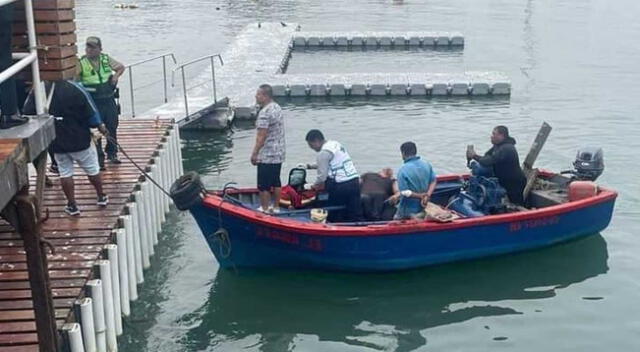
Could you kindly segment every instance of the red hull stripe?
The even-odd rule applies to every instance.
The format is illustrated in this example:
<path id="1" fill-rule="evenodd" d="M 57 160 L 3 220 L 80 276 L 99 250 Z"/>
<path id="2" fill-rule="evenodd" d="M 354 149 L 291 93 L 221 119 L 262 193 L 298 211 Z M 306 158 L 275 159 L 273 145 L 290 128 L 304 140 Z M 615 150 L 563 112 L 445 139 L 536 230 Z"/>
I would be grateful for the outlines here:
<path id="1" fill-rule="evenodd" d="M 567 213 L 614 200 L 618 193 L 612 190 L 600 187 L 600 193 L 590 198 L 534 210 L 507 214 L 492 215 L 476 218 L 459 219 L 449 223 L 439 223 L 414 220 L 391 221 L 386 225 L 348 226 L 335 226 L 323 224 L 309 223 L 266 215 L 234 204 L 223 200 L 219 193 L 208 194 L 203 201 L 203 205 L 246 220 L 257 225 L 275 228 L 291 232 L 312 235 L 335 236 L 367 236 L 396 235 L 419 232 L 436 232 L 447 230 L 496 224 L 539 219 L 557 216 Z M 468 175 L 447 175 L 438 177 L 438 181 L 455 180 Z M 241 189 L 241 193 L 252 193 L 254 189 Z M 545 171 L 541 175 L 548 176 L 553 174 Z"/>

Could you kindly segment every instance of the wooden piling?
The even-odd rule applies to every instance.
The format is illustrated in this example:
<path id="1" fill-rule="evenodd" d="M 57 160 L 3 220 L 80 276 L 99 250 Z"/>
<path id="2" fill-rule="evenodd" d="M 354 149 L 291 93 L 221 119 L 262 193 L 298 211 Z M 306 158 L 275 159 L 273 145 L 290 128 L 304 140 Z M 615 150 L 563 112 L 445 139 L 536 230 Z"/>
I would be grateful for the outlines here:
<path id="1" fill-rule="evenodd" d="M 70 79 L 74 77 L 77 63 L 77 41 L 75 19 L 75 0 L 34 0 L 33 4 L 35 25 L 37 37 L 39 64 L 41 79 L 48 80 Z M 14 11 L 14 19 L 12 45 L 15 52 L 28 51 L 28 42 L 24 6 L 24 2 L 18 1 Z M 20 73 L 19 78 L 31 81 L 30 70 L 26 69 Z"/>

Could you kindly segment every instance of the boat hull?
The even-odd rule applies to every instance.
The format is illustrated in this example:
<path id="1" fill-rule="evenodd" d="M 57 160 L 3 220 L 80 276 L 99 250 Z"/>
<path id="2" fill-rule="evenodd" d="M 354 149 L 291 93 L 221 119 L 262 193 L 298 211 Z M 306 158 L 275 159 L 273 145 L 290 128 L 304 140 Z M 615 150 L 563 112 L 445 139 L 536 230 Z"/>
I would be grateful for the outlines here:
<path id="1" fill-rule="evenodd" d="M 213 253 L 222 267 L 270 267 L 354 271 L 386 271 L 407 269 L 443 263 L 473 259 L 535 249 L 598 233 L 607 227 L 611 219 L 615 201 L 615 193 L 609 196 L 575 206 L 560 206 L 556 209 L 526 212 L 512 216 L 504 215 L 490 216 L 480 220 L 465 220 L 447 224 L 436 224 L 424 225 L 415 221 L 394 223 L 390 225 L 364 226 L 357 227 L 308 225 L 293 226 L 291 220 L 277 220 L 267 215 L 259 215 L 257 219 L 248 219 L 246 214 L 232 212 L 234 206 L 219 202 L 221 206 L 214 206 L 220 198 L 208 199 L 190 209 L 198 223 Z M 215 232 L 221 228 L 226 229 L 228 237 Z"/>

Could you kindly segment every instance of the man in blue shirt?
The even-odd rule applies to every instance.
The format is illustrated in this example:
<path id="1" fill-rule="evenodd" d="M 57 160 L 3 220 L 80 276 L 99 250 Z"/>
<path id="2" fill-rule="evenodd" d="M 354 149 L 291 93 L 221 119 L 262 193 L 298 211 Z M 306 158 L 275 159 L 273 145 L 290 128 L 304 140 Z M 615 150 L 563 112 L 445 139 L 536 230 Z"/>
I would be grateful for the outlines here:
<path id="1" fill-rule="evenodd" d="M 401 152 L 404 164 L 398 172 L 397 181 L 399 192 L 393 196 L 388 200 L 393 204 L 398 204 L 395 219 L 409 219 L 413 218 L 421 213 L 428 202 L 436 186 L 436 176 L 430 163 L 422 160 L 417 155 L 417 148 L 415 143 L 411 142 L 406 142 L 401 145 Z"/>

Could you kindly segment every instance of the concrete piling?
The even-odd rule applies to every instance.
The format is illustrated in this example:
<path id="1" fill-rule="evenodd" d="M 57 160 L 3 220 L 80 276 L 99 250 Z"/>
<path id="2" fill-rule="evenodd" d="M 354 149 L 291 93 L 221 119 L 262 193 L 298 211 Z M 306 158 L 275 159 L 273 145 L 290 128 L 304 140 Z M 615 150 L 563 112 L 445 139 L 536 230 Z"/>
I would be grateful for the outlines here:
<path id="1" fill-rule="evenodd" d="M 126 241 L 126 233 L 124 229 L 116 229 L 116 241 L 118 249 L 118 266 L 120 285 L 120 296 L 121 312 L 124 317 L 128 317 L 130 314 L 130 287 L 128 267 L 128 250 L 127 252 L 128 245 Z"/>

